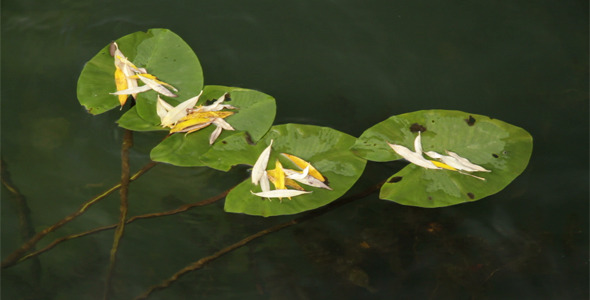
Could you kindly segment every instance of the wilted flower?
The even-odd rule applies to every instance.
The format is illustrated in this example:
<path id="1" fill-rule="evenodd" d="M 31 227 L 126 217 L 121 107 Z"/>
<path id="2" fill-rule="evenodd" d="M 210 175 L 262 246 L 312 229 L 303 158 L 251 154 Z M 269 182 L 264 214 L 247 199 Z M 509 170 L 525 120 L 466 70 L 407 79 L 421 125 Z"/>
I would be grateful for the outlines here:
<path id="1" fill-rule="evenodd" d="M 426 169 L 445 169 L 453 171 L 457 171 L 462 174 L 471 176 L 484 181 L 486 179 L 466 172 L 492 172 L 478 165 L 471 163 L 468 159 L 464 158 L 453 152 L 447 151 L 448 156 L 439 154 L 439 153 L 432 151 L 424 152 L 429 156 L 436 159 L 439 159 L 440 161 L 429 160 L 423 157 L 422 153 L 423 153 L 421 142 L 421 136 L 420 131 L 414 142 L 414 146 L 415 150 L 413 151 L 401 145 L 386 143 L 399 155 L 410 162 Z"/>
<path id="2" fill-rule="evenodd" d="M 177 97 L 165 87 L 168 87 L 175 91 L 179 91 L 169 84 L 159 80 L 154 75 L 147 73 L 146 68 L 139 68 L 129 61 L 119 49 L 117 42 L 112 42 L 110 52 L 114 58 L 115 68 L 115 81 L 117 91 L 110 94 L 118 96 L 121 106 L 123 106 L 127 99 L 128 95 L 132 95 L 133 98 L 136 98 L 137 93 L 145 92 L 151 89 L 159 93 L 169 97 Z M 137 82 L 138 79 L 145 84 L 140 87 Z"/>
<path id="3" fill-rule="evenodd" d="M 217 139 L 223 130 L 235 130 L 224 118 L 235 114 L 231 111 L 221 111 L 221 109 L 228 108 L 236 109 L 234 106 L 221 104 L 226 98 L 228 94 L 225 94 L 214 103 L 212 105 L 195 107 L 203 91 L 199 95 L 185 101 L 174 107 L 158 97 L 157 108 L 156 106 L 158 116 L 160 117 L 162 126 L 171 128 L 170 133 L 182 132 L 189 133 L 202 129 L 212 124 L 217 127 L 212 133 L 208 142 L 211 144 Z"/>
<path id="4" fill-rule="evenodd" d="M 255 195 L 266 198 L 281 198 L 286 197 L 288 198 L 312 192 L 306 191 L 297 182 L 310 186 L 332 190 L 325 182 L 327 180 L 309 163 L 296 156 L 284 153 L 281 154 L 303 170 L 300 171 L 284 168 L 277 158 L 274 169 L 266 170 L 272 147 L 273 140 L 261 153 L 253 167 L 251 177 L 253 184 L 258 185 L 260 182 L 262 192 L 258 193 L 251 192 Z M 269 181 L 275 186 L 275 190 L 270 190 Z M 286 189 L 290 187 L 294 189 Z"/>

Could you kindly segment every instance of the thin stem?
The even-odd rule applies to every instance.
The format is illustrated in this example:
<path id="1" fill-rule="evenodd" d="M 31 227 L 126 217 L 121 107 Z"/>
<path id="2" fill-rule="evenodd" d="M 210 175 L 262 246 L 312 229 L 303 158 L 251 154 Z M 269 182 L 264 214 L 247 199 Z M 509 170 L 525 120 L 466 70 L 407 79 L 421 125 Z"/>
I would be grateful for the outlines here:
<path id="1" fill-rule="evenodd" d="M 133 144 L 133 131 L 125 129 L 121 152 L 122 167 L 121 176 L 120 201 L 120 212 L 119 221 L 115 230 L 113 244 L 110 253 L 110 258 L 107 276 L 105 282 L 105 289 L 104 298 L 105 300 L 109 298 L 111 287 L 111 283 L 116 262 L 116 260 L 119 244 L 124 233 L 128 210 L 128 192 L 130 180 L 129 151 Z"/>
<path id="2" fill-rule="evenodd" d="M 276 225 L 256 233 L 220 250 L 209 256 L 201 258 L 197 261 L 190 264 L 177 272 L 167 279 L 158 284 L 151 287 L 144 293 L 135 298 L 136 300 L 145 299 L 152 293 L 168 287 L 182 276 L 190 272 L 200 269 L 208 263 L 217 259 L 224 255 L 245 245 L 254 240 L 267 235 L 314 218 L 322 215 L 330 211 L 343 205 L 365 197 L 378 190 L 385 182 L 385 180 L 361 192 L 346 198 L 342 198 L 316 210 L 310 212 L 300 217 L 284 223 Z"/>
<path id="3" fill-rule="evenodd" d="M 26 241 L 35 235 L 35 231 L 32 222 L 30 213 L 31 213 L 30 209 L 27 203 L 27 200 L 17 187 L 11 180 L 5 161 L 2 159 L 0 163 L 1 181 L 2 184 L 12 195 L 11 199 L 13 199 L 19 220 L 19 225 L 21 240 Z M 31 266 L 31 273 L 36 283 L 39 283 L 41 272 L 41 266 L 39 260 L 35 260 Z"/>
<path id="4" fill-rule="evenodd" d="M 18 249 L 9 255 L 2 261 L 1 268 L 9 267 L 15 264 L 23 255 L 34 247 L 38 241 L 48 234 L 56 230 L 65 224 L 71 221 L 82 214 L 91 206 L 109 195 L 121 187 L 120 183 L 82 204 L 78 210 L 62 219 L 51 226 L 38 233 L 26 242 Z M 152 161 L 144 166 L 144 167 L 132 176 L 131 175 L 130 181 L 134 181 L 156 165 L 157 163 Z"/>
<path id="5" fill-rule="evenodd" d="M 128 224 L 138 220 L 173 215 L 186 211 L 194 207 L 203 206 L 213 203 L 224 198 L 231 190 L 233 187 L 217 195 L 195 203 L 186 204 L 170 211 L 140 215 L 129 218 L 125 223 Z M 80 233 L 69 235 L 55 240 L 44 248 L 29 254 L 21 258 L 17 263 L 19 263 L 48 251 L 63 242 L 73 239 L 108 230 L 112 229 L 117 227 L 118 223 L 96 228 Z"/>

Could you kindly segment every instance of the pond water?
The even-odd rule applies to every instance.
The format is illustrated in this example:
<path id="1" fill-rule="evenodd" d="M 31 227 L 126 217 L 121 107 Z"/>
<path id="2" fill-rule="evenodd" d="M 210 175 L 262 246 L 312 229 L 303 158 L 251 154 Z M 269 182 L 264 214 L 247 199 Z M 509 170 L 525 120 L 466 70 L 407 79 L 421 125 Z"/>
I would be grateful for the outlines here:
<path id="1" fill-rule="evenodd" d="M 76 99 L 76 82 L 84 63 L 111 41 L 129 33 L 167 27 L 183 38 L 196 52 L 204 69 L 205 83 L 257 89 L 275 97 L 278 106 L 275 124 L 298 123 L 328 126 L 355 136 L 392 115 L 426 109 L 451 109 L 490 116 L 526 129 L 534 138 L 533 154 L 527 170 L 503 191 L 474 203 L 435 209 L 408 207 L 379 199 L 375 193 L 307 221 L 253 241 L 152 294 L 149 299 L 398 299 L 579 299 L 588 298 L 588 3 L 584 1 L 475 1 L 298 1 L 279 3 L 275 1 L 126 1 L 2 1 L 2 145 L 3 175 L 2 201 L 2 259 L 23 244 L 23 237 L 52 225 L 119 181 L 122 131 L 115 123 L 121 113 L 117 110 L 95 117 L 85 112 Z M 223 200 L 179 214 L 134 222 L 127 227 L 120 246 L 112 284 L 112 299 L 132 299 L 191 263 L 264 229 L 290 220 L 295 216 L 265 218 L 223 213 Z M 64 242 L 36 258 L 2 270 L 2 299 L 102 299 L 113 236 L 112 230 Z M 129 216 L 165 211 L 219 194 L 249 176 L 244 166 L 225 173 L 205 168 L 183 168 L 159 164 L 129 186 Z M 38 250 L 56 238 L 117 222 L 119 198 L 116 192 L 67 225 L 39 241 Z M 130 159 L 133 173 L 149 162 L 149 151 L 163 138 L 163 133 L 136 133 Z M 351 194 L 384 180 L 400 167 L 395 163 L 370 163 Z M 18 188 L 19 198 L 5 185 Z"/>

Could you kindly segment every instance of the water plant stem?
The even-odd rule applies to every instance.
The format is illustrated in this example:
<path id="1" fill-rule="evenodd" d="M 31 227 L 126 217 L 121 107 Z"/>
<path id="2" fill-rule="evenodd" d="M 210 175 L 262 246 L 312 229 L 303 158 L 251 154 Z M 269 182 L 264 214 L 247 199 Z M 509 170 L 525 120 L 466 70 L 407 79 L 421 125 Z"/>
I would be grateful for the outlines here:
<path id="1" fill-rule="evenodd" d="M 2 159 L 0 163 L 1 182 L 4 187 L 11 193 L 12 199 L 16 209 L 19 220 L 20 235 L 23 240 L 27 240 L 33 237 L 35 233 L 31 218 L 31 212 L 25 197 L 11 180 L 5 161 Z M 39 283 L 41 274 L 41 265 L 39 260 L 35 260 L 31 266 L 31 273 L 33 276 L 35 285 Z"/>
<path id="2" fill-rule="evenodd" d="M 167 279 L 156 285 L 152 286 L 145 292 L 135 298 L 135 300 L 146 299 L 154 292 L 168 287 L 182 276 L 190 272 L 200 269 L 207 264 L 219 258 L 224 255 L 233 251 L 259 238 L 292 226 L 322 215 L 343 205 L 365 197 L 380 189 L 385 182 L 383 181 L 368 188 L 363 191 L 348 197 L 337 200 L 327 205 L 310 212 L 300 217 L 291 220 L 268 228 L 251 235 L 239 241 L 220 250 L 209 256 L 204 257 L 188 265 L 177 272 Z"/>
<path id="3" fill-rule="evenodd" d="M 140 215 L 127 219 L 126 224 L 132 223 L 137 220 L 173 215 L 183 212 L 195 207 L 211 204 L 225 197 L 234 187 L 233 187 L 219 194 L 204 200 L 183 205 L 173 210 L 163 212 Z M 50 250 L 59 244 L 65 241 L 112 229 L 117 227 L 118 223 L 96 228 L 83 232 L 66 236 L 55 240 L 45 247 L 37 251 L 28 254 L 19 259 L 17 263 L 20 263 L 26 260 L 39 255 Z"/>
<path id="4" fill-rule="evenodd" d="M 130 180 L 129 151 L 133 144 L 133 131 L 125 129 L 124 134 L 121 152 L 122 169 L 121 174 L 120 203 L 120 210 L 119 221 L 115 229 L 114 238 L 110 254 L 109 266 L 108 269 L 105 282 L 105 289 L 104 298 L 105 300 L 109 298 L 111 287 L 111 283 L 116 263 L 116 259 L 119 245 L 123 235 L 128 211 L 128 192 Z"/>
<path id="5" fill-rule="evenodd" d="M 115 191 L 121 188 L 121 182 L 82 204 L 78 210 L 62 219 L 38 233 L 5 258 L 1 264 L 1 268 L 9 267 L 18 262 L 21 257 L 35 246 L 37 242 L 48 234 L 52 232 L 81 215 L 92 205 L 105 198 Z M 135 180 L 144 174 L 158 163 L 152 161 L 147 164 L 132 176 L 130 177 L 130 181 Z"/>

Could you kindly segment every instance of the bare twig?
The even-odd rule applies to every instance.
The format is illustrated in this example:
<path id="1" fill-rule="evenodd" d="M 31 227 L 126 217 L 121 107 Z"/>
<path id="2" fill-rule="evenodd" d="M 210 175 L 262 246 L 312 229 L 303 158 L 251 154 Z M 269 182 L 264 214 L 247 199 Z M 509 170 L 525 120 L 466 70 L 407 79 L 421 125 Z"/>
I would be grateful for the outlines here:
<path id="1" fill-rule="evenodd" d="M 30 210 L 25 197 L 12 182 L 5 162 L 2 158 L 0 164 L 1 180 L 2 184 L 12 195 L 11 199 L 13 199 L 19 220 L 19 224 L 20 234 L 23 241 L 28 240 L 35 235 L 35 231 L 33 227 L 30 214 Z M 38 283 L 40 279 L 41 269 L 40 261 L 35 260 L 31 266 L 31 273 L 36 283 Z"/>
<path id="2" fill-rule="evenodd" d="M 144 293 L 135 298 L 137 300 L 142 299 L 146 299 L 151 293 L 168 287 L 182 276 L 190 272 L 200 269 L 206 264 L 219 258 L 224 255 L 245 245 L 254 240 L 272 233 L 322 215 L 330 211 L 343 205 L 362 198 L 378 190 L 384 183 L 384 181 L 361 192 L 346 198 L 342 198 L 316 210 L 310 212 L 300 217 L 284 223 L 273 226 L 249 236 L 231 245 L 220 250 L 209 256 L 202 258 L 180 270 L 167 279 L 158 284 L 151 287 Z"/>
<path id="3" fill-rule="evenodd" d="M 81 205 L 77 211 L 67 216 L 49 227 L 38 233 L 26 242 L 18 249 L 9 255 L 2 262 L 1 267 L 4 268 L 14 265 L 23 255 L 34 247 L 38 241 L 48 234 L 56 230 L 65 224 L 71 221 L 82 214 L 91 206 L 109 195 L 121 187 L 121 184 L 119 183 Z M 147 164 L 130 178 L 130 182 L 138 178 L 157 164 L 156 162 L 151 162 Z"/>
<path id="4" fill-rule="evenodd" d="M 166 216 L 177 214 L 188 210 L 194 207 L 203 206 L 213 203 L 224 198 L 231 190 L 233 187 L 217 195 L 201 201 L 184 205 L 170 211 L 140 215 L 129 218 L 125 223 L 128 224 L 140 219 L 145 219 Z M 88 235 L 116 228 L 118 224 L 111 224 L 111 225 L 95 228 L 81 233 L 69 235 L 55 240 L 44 248 L 29 254 L 21 258 L 17 263 L 19 263 L 48 251 L 63 242 Z"/>

